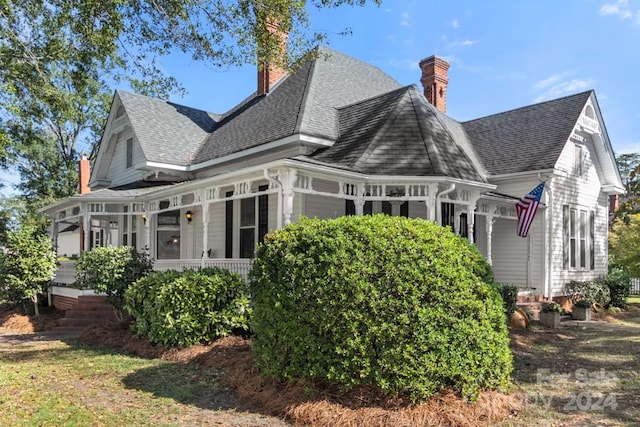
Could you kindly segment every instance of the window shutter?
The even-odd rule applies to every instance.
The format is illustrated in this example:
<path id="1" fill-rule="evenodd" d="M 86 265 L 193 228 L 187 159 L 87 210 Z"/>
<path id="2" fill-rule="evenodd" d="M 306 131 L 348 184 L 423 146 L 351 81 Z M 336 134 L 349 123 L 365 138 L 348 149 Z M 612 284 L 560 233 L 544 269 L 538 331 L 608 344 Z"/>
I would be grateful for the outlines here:
<path id="1" fill-rule="evenodd" d="M 225 258 L 233 258 L 233 200 L 229 200 L 225 202 Z M 231 191 L 226 193 L 226 197 L 230 197 L 233 195 L 233 191 Z"/>
<path id="2" fill-rule="evenodd" d="M 570 219 L 569 217 L 570 213 L 568 205 L 563 205 L 563 269 L 569 269 L 570 249 L 569 250 L 570 232 Z"/>
<path id="3" fill-rule="evenodd" d="M 268 204 L 269 194 L 264 194 L 259 196 L 258 197 L 258 240 L 261 244 L 263 242 L 264 238 L 268 231 Z M 268 185 L 259 186 L 259 191 L 268 191 Z"/>

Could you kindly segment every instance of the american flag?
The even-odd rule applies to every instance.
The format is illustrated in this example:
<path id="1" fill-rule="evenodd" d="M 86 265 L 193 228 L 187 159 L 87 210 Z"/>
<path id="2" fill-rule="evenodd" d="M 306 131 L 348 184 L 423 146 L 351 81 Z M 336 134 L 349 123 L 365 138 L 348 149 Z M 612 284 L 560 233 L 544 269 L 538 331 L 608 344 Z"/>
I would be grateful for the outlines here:
<path id="1" fill-rule="evenodd" d="M 531 191 L 520 199 L 516 204 L 516 211 L 518 220 L 517 225 L 517 230 L 518 236 L 527 237 L 529 229 L 532 223 L 538 208 L 545 184 L 545 182 L 542 182 Z"/>

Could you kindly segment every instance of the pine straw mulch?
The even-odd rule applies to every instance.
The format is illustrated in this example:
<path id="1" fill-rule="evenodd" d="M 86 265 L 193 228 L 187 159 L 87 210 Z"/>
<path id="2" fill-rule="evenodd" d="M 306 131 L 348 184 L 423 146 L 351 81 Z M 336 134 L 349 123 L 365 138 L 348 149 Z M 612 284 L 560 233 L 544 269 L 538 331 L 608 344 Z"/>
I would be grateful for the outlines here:
<path id="1" fill-rule="evenodd" d="M 45 331 L 57 326 L 59 318 L 64 317 L 64 312 L 51 308 L 40 308 L 40 316 L 29 316 L 15 309 L 9 310 L 0 310 L 0 327 L 5 328 L 19 334 L 24 334 Z"/>
<path id="2" fill-rule="evenodd" d="M 158 358 L 172 362 L 193 363 L 225 371 L 225 381 L 234 391 L 242 403 L 265 414 L 288 418 L 296 425 L 307 425 L 323 427 L 334 426 L 378 426 L 382 427 L 409 426 L 478 426 L 499 422 L 517 415 L 522 408 L 523 396 L 517 393 L 507 394 L 491 391 L 482 392 L 476 404 L 469 404 L 453 393 L 445 393 L 420 405 L 411 405 L 398 400 L 381 399 L 369 390 L 362 388 L 346 394 L 320 384 L 305 387 L 301 384 L 282 384 L 262 377 L 254 366 L 249 340 L 235 336 L 223 338 L 207 346 L 202 345 L 185 348 L 166 348 L 150 344 L 146 339 L 137 338 L 128 330 L 93 327 L 84 331 L 78 338 L 82 343 L 107 345 L 120 348 L 125 352 L 148 358 Z"/>

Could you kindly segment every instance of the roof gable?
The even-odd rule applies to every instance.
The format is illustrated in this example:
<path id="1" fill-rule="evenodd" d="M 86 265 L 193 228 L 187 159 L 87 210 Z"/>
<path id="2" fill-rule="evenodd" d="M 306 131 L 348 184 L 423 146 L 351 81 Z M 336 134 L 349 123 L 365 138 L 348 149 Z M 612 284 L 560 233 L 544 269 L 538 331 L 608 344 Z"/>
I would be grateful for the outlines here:
<path id="1" fill-rule="evenodd" d="M 488 172 L 493 175 L 499 175 L 549 169 L 553 169 L 592 92 L 588 91 L 574 95 L 513 110 L 462 123 L 474 147 Z"/>
<path id="2" fill-rule="evenodd" d="M 147 161 L 179 165 L 186 165 L 190 163 L 192 154 L 200 143 L 214 128 L 216 121 L 220 119 L 220 115 L 158 99 L 117 90 L 116 94 L 120 99 L 135 135 L 143 151 Z"/>

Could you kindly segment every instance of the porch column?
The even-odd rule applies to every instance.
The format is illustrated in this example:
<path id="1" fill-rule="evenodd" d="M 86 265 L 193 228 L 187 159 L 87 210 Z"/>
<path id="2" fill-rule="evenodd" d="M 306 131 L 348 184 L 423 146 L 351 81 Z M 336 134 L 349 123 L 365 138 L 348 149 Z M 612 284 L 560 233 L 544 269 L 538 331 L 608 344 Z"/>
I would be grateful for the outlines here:
<path id="1" fill-rule="evenodd" d="M 91 244 L 91 220 L 90 215 L 87 204 L 83 202 L 82 207 L 83 222 L 82 225 L 82 242 L 81 252 L 90 250 Z"/>
<path id="2" fill-rule="evenodd" d="M 58 248 L 58 241 L 59 225 L 55 218 L 52 221 L 51 234 L 51 238 L 53 245 L 54 248 L 57 254 Z"/>
<path id="3" fill-rule="evenodd" d="M 486 215 L 486 221 L 485 226 L 487 237 L 486 245 L 487 255 L 486 259 L 490 266 L 492 263 L 492 235 L 493 225 L 495 221 L 493 215 Z"/>
<path id="4" fill-rule="evenodd" d="M 282 186 L 281 188 L 283 221 L 283 225 L 285 226 L 291 223 L 291 219 L 293 212 L 293 203 L 294 193 L 293 189 L 296 178 L 296 171 L 291 169 L 286 169 L 281 172 L 280 177 L 281 182 Z"/>
<path id="5" fill-rule="evenodd" d="M 357 216 L 362 216 L 364 212 L 364 204 L 365 206 L 364 193 L 365 193 L 364 184 L 357 184 L 356 189 L 357 192 L 356 197 L 357 197 L 355 201 L 354 202 L 355 208 L 355 212 Z"/>
<path id="6" fill-rule="evenodd" d="M 209 258 L 208 248 L 209 244 L 208 241 L 209 209 L 209 204 L 205 201 L 202 205 L 202 211 L 203 233 L 203 252 L 202 256 L 203 262 L 203 268 L 204 266 L 204 260 Z"/>
<path id="7" fill-rule="evenodd" d="M 146 216 L 144 217 L 145 241 L 145 245 L 144 247 L 147 254 L 151 256 L 151 232 L 150 228 L 152 220 L 155 218 L 154 215 L 149 214 L 148 204 L 145 203 L 144 211 L 146 212 Z"/>
<path id="8" fill-rule="evenodd" d="M 428 194 L 425 203 L 427 211 L 427 219 L 431 221 L 437 221 L 436 209 L 437 203 L 437 197 L 436 199 L 438 188 L 438 184 L 437 183 L 433 184 L 428 184 Z"/>
<path id="9" fill-rule="evenodd" d="M 471 243 L 474 243 L 474 237 L 475 217 L 475 213 L 477 202 L 480 197 L 474 197 L 469 200 L 469 205 L 467 205 L 467 222 L 468 238 Z"/>

